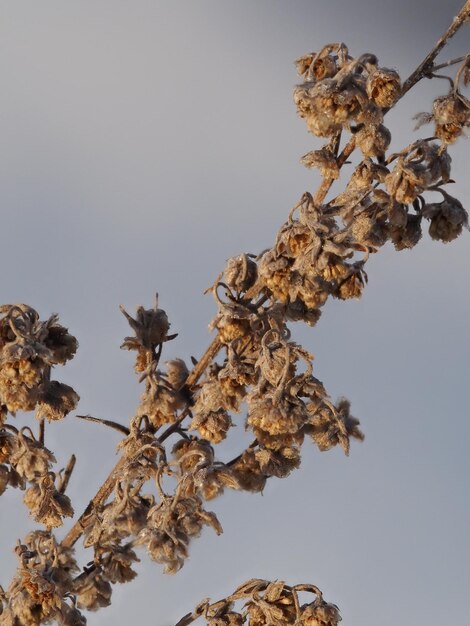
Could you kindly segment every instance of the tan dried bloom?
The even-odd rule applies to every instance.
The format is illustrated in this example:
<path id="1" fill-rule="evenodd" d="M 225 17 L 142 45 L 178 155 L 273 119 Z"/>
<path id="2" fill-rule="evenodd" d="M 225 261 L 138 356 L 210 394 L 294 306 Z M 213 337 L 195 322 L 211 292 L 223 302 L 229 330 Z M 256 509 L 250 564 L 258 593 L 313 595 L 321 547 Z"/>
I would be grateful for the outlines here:
<path id="1" fill-rule="evenodd" d="M 304 626 L 337 626 L 342 619 L 337 606 L 333 604 L 329 604 L 323 601 L 317 602 L 302 606 L 301 613 L 301 624 Z"/>
<path id="2" fill-rule="evenodd" d="M 306 413 L 302 404 L 296 405 L 290 403 L 284 400 L 275 404 L 272 399 L 267 394 L 260 396 L 253 394 L 249 399 L 249 408 L 247 420 L 247 425 L 265 431 L 272 436 L 295 433 L 300 429 L 307 419 Z"/>
<path id="3" fill-rule="evenodd" d="M 140 349 L 152 350 L 160 344 L 169 339 L 168 332 L 170 325 L 167 314 L 164 310 L 158 308 L 158 294 L 153 309 L 145 309 L 141 306 L 137 307 L 136 315 L 135 319 L 130 316 L 121 305 L 121 310 L 135 334 L 135 337 L 126 337 L 120 348 L 131 350 L 142 350 Z"/>
<path id="4" fill-rule="evenodd" d="M 21 579 L 21 585 L 35 602 L 41 606 L 43 618 L 54 616 L 61 607 L 62 602 L 61 595 L 58 594 L 56 586 L 41 573 L 32 569 L 22 568 L 19 572 Z"/>
<path id="5" fill-rule="evenodd" d="M 162 425 L 174 423 L 177 418 L 176 412 L 185 406 L 185 400 L 181 393 L 175 392 L 171 386 L 157 373 L 153 380 L 149 381 L 147 388 L 142 395 L 140 404 L 137 410 L 137 415 L 142 416 L 147 416 L 155 429 L 159 429 Z"/>
<path id="6" fill-rule="evenodd" d="M 64 594 L 70 590 L 73 577 L 79 570 L 74 556 L 74 552 L 73 548 L 67 548 L 58 543 L 50 531 L 45 531 L 35 530 L 27 535 L 24 542 L 26 546 L 35 556 L 35 567 L 40 566 L 43 570 L 48 572 L 50 579 L 56 586 L 59 591 Z"/>
<path id="7" fill-rule="evenodd" d="M 399 251 L 412 248 L 418 243 L 422 236 L 421 221 L 421 216 L 412 214 L 407 214 L 407 220 L 406 225 L 401 227 L 393 226 L 390 229 L 390 238 L 393 243 L 396 250 Z"/>
<path id="8" fill-rule="evenodd" d="M 293 598 L 291 593 L 284 589 L 284 584 L 281 580 L 270 584 L 261 598 L 257 593 L 253 595 L 252 600 L 246 604 L 246 609 L 249 619 L 250 626 L 282 626 L 293 625 L 296 621 L 297 614 Z"/>
<path id="9" fill-rule="evenodd" d="M 350 402 L 344 398 L 338 401 L 336 408 L 329 402 L 313 402 L 307 405 L 307 409 L 311 415 L 306 431 L 311 437 L 321 451 L 326 451 L 339 444 L 342 448 L 345 454 L 348 455 L 350 444 L 349 439 L 352 437 L 359 440 L 363 440 L 364 436 L 358 427 L 360 421 L 350 415 Z"/>
<path id="10" fill-rule="evenodd" d="M 369 248 L 377 248 L 383 246 L 386 242 L 388 238 L 388 234 L 387 211 L 376 203 L 368 204 L 366 202 L 366 206 L 355 214 L 349 226 L 352 236 L 356 242 Z"/>
<path id="11" fill-rule="evenodd" d="M 115 544 L 118 540 L 137 535 L 146 524 L 148 512 L 155 505 L 155 498 L 151 494 L 143 496 L 139 493 L 142 481 L 135 484 L 129 480 L 117 481 L 114 493 L 114 499 L 96 512 L 86 531 L 86 539 L 84 543 L 85 547 L 94 546 L 97 551 L 102 545 L 109 546 Z"/>
<path id="12" fill-rule="evenodd" d="M 200 535 L 204 525 L 209 525 L 219 534 L 223 531 L 215 514 L 204 510 L 201 499 L 197 496 L 179 498 L 166 496 L 163 500 L 150 511 L 148 517 L 148 525 L 139 533 L 138 544 L 145 544 L 150 558 L 164 565 L 164 572 L 173 574 L 181 568 L 188 555 L 188 547 L 190 539 Z"/>
<path id="13" fill-rule="evenodd" d="M 34 439 L 31 432 L 30 438 L 26 436 L 25 431 L 30 429 L 22 429 L 18 434 L 14 441 L 10 455 L 9 462 L 21 478 L 34 482 L 50 471 L 52 464 L 56 462 L 54 455 L 42 444 Z"/>
<path id="14" fill-rule="evenodd" d="M 223 493 L 225 487 L 232 489 L 239 490 L 241 486 L 232 469 L 222 464 L 214 466 L 206 470 L 201 477 L 200 492 L 202 496 L 205 500 L 211 500 Z"/>
<path id="15" fill-rule="evenodd" d="M 24 497 L 24 501 L 35 521 L 43 524 L 48 528 L 54 528 L 63 525 L 62 517 L 73 517 L 74 512 L 68 497 L 56 490 L 54 483 L 54 475 L 49 473 L 39 479 L 37 483 L 27 490 Z"/>
<path id="16" fill-rule="evenodd" d="M 312 64 L 313 61 L 317 55 L 313 52 L 304 55 L 295 60 L 296 69 L 298 74 L 302 76 L 307 73 Z"/>
<path id="17" fill-rule="evenodd" d="M 189 371 L 187 366 L 183 359 L 178 358 L 167 361 L 165 364 L 166 368 L 166 378 L 168 382 L 171 386 L 174 391 L 178 390 L 182 388 L 189 374 Z"/>
<path id="18" fill-rule="evenodd" d="M 338 282 L 337 290 L 333 295 L 341 299 L 360 298 L 365 285 L 367 281 L 367 275 L 363 269 L 363 262 L 357 262 L 357 263 L 345 265 L 347 269 L 346 273 Z"/>
<path id="19" fill-rule="evenodd" d="M 11 361 L 6 363 L 0 367 L 0 396 L 8 411 L 14 414 L 19 411 L 30 411 L 35 409 L 38 396 L 38 388 L 42 381 L 44 370 L 44 365 L 40 360 L 30 361 L 25 359 L 21 359 L 16 361 Z"/>
<path id="20" fill-rule="evenodd" d="M 265 475 L 271 477 L 283 478 L 289 475 L 292 471 L 300 466 L 301 459 L 300 450 L 296 445 L 287 445 L 276 450 L 268 449 L 261 447 L 255 452 L 255 456 L 260 466 L 261 472 Z"/>
<path id="21" fill-rule="evenodd" d="M 78 607 L 91 611 L 96 611 L 103 607 L 108 607 L 111 603 L 112 588 L 110 584 L 104 577 L 100 567 L 94 566 L 75 580 L 73 590 L 77 597 L 77 603 Z"/>
<path id="22" fill-rule="evenodd" d="M 3 429 L 0 429 L 0 463 L 9 462 L 10 456 L 16 445 L 16 437 L 10 433 Z"/>
<path id="23" fill-rule="evenodd" d="M 241 293 L 247 291 L 255 284 L 257 277 L 257 263 L 245 253 L 236 257 L 232 257 L 228 259 L 226 267 L 224 271 L 224 279 L 228 286 L 235 292 Z"/>
<path id="24" fill-rule="evenodd" d="M 305 154 L 301 159 L 301 163 L 308 168 L 319 168 L 321 176 L 333 179 L 337 179 L 340 172 L 336 157 L 330 148 L 328 146 L 318 150 L 312 151 Z"/>
<path id="25" fill-rule="evenodd" d="M 431 172 L 428 167 L 420 161 L 414 163 L 410 162 L 407 163 L 403 157 L 399 157 L 395 166 L 391 173 L 387 176 L 385 181 L 387 190 L 395 199 L 398 202 L 404 204 L 411 204 L 432 182 Z"/>
<path id="26" fill-rule="evenodd" d="M 452 241 L 460 235 L 464 226 L 468 228 L 468 214 L 459 201 L 446 193 L 441 188 L 440 192 L 444 195 L 444 200 L 439 203 L 433 203 L 425 204 L 422 210 L 423 217 L 430 220 L 429 233 L 432 239 L 441 241 L 445 243 Z"/>
<path id="27" fill-rule="evenodd" d="M 391 138 L 391 132 L 382 124 L 377 125 L 365 125 L 359 130 L 355 134 L 356 143 L 362 153 L 366 157 L 383 157 L 390 144 Z"/>
<path id="28" fill-rule="evenodd" d="M 76 338 L 67 331 L 69 330 L 54 321 L 54 323 L 48 327 L 48 333 L 44 340 L 44 344 L 52 353 L 53 362 L 57 364 L 64 364 L 69 360 L 73 358 L 78 348 L 78 342 Z"/>
<path id="29" fill-rule="evenodd" d="M 311 65 L 311 72 L 316 80 L 322 80 L 326 78 L 330 78 L 335 76 L 338 71 L 338 66 L 337 61 L 333 55 L 327 54 L 324 55 L 318 54 Z"/>
<path id="30" fill-rule="evenodd" d="M 56 381 L 51 381 L 46 383 L 41 391 L 38 402 L 36 415 L 37 419 L 46 418 L 50 421 L 63 419 L 67 414 L 76 408 L 80 398 L 73 388 L 63 383 Z"/>
<path id="31" fill-rule="evenodd" d="M 366 87 L 367 93 L 376 105 L 382 108 L 387 108 L 392 107 L 401 95 L 401 84 L 399 74 L 394 70 L 383 68 L 377 68 L 368 75 Z"/>
<path id="32" fill-rule="evenodd" d="M 207 466 L 212 464 L 214 460 L 214 451 L 209 442 L 202 439 L 195 438 L 191 439 L 181 439 L 173 446 L 172 451 L 179 465 L 182 474 L 190 472 L 197 466 L 203 464 Z"/>
<path id="33" fill-rule="evenodd" d="M 205 413 L 195 414 L 190 424 L 190 429 L 194 430 L 198 430 L 202 438 L 207 440 L 215 444 L 219 443 L 226 438 L 228 431 L 233 424 L 229 414 L 223 409 L 218 410 Z"/>
<path id="34" fill-rule="evenodd" d="M 105 546 L 102 548 L 103 552 L 99 549 L 99 556 L 100 564 L 102 569 L 103 577 L 112 584 L 129 582 L 137 576 L 137 572 L 132 569 L 132 565 L 140 561 L 136 554 L 129 545 L 124 546 L 118 545 Z"/>
<path id="35" fill-rule="evenodd" d="M 246 449 L 239 459 L 232 465 L 232 470 L 235 477 L 243 490 L 254 492 L 259 492 L 263 491 L 267 478 L 267 474 L 262 471 L 260 464 L 253 449 Z"/>
<path id="36" fill-rule="evenodd" d="M 448 95 L 439 97 L 434 100 L 432 114 L 422 113 L 415 116 L 418 121 L 416 128 L 424 124 L 434 121 L 435 125 L 435 135 L 445 144 L 452 144 L 463 134 L 464 128 L 470 126 L 470 101 L 461 94 L 457 89 L 453 89 Z"/>
<path id="37" fill-rule="evenodd" d="M 50 367 L 55 364 L 64 363 L 67 358 L 71 358 L 75 352 L 77 345 L 75 338 L 68 334 L 66 329 L 57 324 L 57 316 L 53 315 L 46 322 L 41 322 L 36 311 L 26 305 L 0 306 L 0 312 L 5 314 L 0 320 L 0 395 L 3 416 L 5 408 L 14 414 L 18 411 L 29 411 L 34 409 L 40 398 L 42 384 L 48 380 Z"/>

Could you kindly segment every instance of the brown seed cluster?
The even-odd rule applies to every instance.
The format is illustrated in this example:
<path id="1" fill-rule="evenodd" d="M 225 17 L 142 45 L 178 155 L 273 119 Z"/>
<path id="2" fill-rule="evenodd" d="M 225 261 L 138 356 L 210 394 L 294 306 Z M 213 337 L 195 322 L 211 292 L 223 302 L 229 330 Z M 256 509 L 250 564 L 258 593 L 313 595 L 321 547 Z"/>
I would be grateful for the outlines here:
<path id="1" fill-rule="evenodd" d="M 76 339 L 62 326 L 58 324 L 56 315 L 51 316 L 47 321 L 40 321 L 38 313 L 28 305 L 1 305 L 0 310 L 0 402 L 1 408 L 0 418 L 3 422 L 7 412 L 14 414 L 18 411 L 31 411 L 38 407 L 39 411 L 38 417 L 44 417 L 50 420 L 62 419 L 69 411 L 75 408 L 79 398 L 72 388 L 59 382 L 50 380 L 51 369 L 54 365 L 63 364 L 74 356 L 78 345 Z"/>
<path id="2" fill-rule="evenodd" d="M 63 548 L 49 531 L 34 531 L 27 536 L 23 544 L 19 543 L 15 550 L 19 560 L 19 566 L 9 588 L 0 600 L 0 618 L 2 626 L 38 626 L 45 623 L 57 623 L 61 626 L 85 626 L 86 620 L 76 606 L 76 597 L 73 593 L 76 574 L 79 570 L 72 550 Z"/>
<path id="3" fill-rule="evenodd" d="M 73 388 L 50 378 L 53 366 L 66 363 L 76 353 L 77 341 L 53 316 L 42 322 L 34 309 L 25 305 L 0 306 L 0 495 L 9 487 L 25 490 L 24 501 L 35 521 L 47 529 L 33 532 L 16 548 L 20 567 L 6 593 L 0 588 L 0 626 L 37 626 L 55 621 L 64 626 L 85 626 L 84 610 L 95 611 L 111 603 L 113 585 L 134 580 L 140 547 L 168 573 L 176 573 L 188 558 L 190 542 L 209 526 L 219 535 L 223 530 L 216 515 L 205 506 L 227 489 L 261 492 L 270 478 L 284 478 L 300 465 L 303 441 L 310 439 L 321 452 L 339 446 L 349 455 L 351 438 L 360 440 L 364 437 L 345 397 L 334 403 L 313 370 L 313 355 L 292 339 L 290 323 L 300 321 L 315 326 L 329 297 L 345 300 L 361 297 L 367 282 L 365 266 L 371 256 L 390 240 L 397 250 L 411 249 L 422 237 L 422 220 L 428 220 L 430 238 L 444 242 L 455 240 L 468 225 L 468 215 L 461 203 L 444 189 L 451 180 L 451 159 L 447 149 L 470 124 L 470 102 L 460 93 L 470 77 L 469 56 L 462 63 L 449 94 L 435 99 L 432 114 L 421 116 L 421 121 L 435 121 L 435 137 L 415 140 L 401 151 L 390 154 L 391 132 L 383 123 L 385 114 L 397 103 L 403 91 L 397 71 L 380 66 L 374 53 L 353 58 L 344 44 L 329 44 L 317 52 L 302 56 L 296 63 L 304 82 L 293 91 L 298 112 L 314 135 L 325 139 L 325 144 L 301 157 L 305 166 L 318 169 L 324 181 L 315 195 L 305 192 L 279 230 L 272 246 L 258 255 L 244 254 L 231 258 L 211 288 L 218 310 L 209 327 L 218 334 L 204 356 L 190 368 L 179 358 L 160 364 L 164 345 L 171 340 L 169 318 L 156 299 L 153 308 L 138 307 L 134 318 L 121 307 L 134 335 L 125 338 L 122 348 L 136 352 L 135 370 L 145 389 L 129 426 L 89 417 L 125 434 L 118 446 L 119 462 L 61 545 L 50 532 L 74 514 L 66 489 L 71 470 L 53 473 L 54 455 L 45 445 L 45 421 L 58 421 L 75 409 L 79 399 Z M 213 604 L 204 601 L 178 624 L 186 626 L 201 616 L 212 626 L 337 626 L 341 619 L 336 605 L 326 603 L 317 587 L 254 579 L 239 587 L 231 596 Z M 39 432 L 7 423 L 8 414 L 35 410 Z M 72 545 L 81 534 L 94 556 L 80 572 L 73 554 Z M 252 442 L 231 458 L 226 458 L 236 431 L 233 426 L 245 427 Z M 353 165 L 349 177 L 338 194 L 327 201 L 326 196 L 333 181 L 340 182 L 344 165 Z M 349 142 L 340 150 L 345 135 Z"/>
<path id="4" fill-rule="evenodd" d="M 378 61 L 374 54 L 365 54 L 358 58 L 351 57 L 345 44 L 329 44 L 318 53 L 312 53 L 299 58 L 296 63 L 299 74 L 304 78 L 304 82 L 294 90 L 294 99 L 299 115 L 306 121 L 309 131 L 319 137 L 333 137 L 344 129 L 351 130 L 352 126 L 367 127 L 369 137 L 365 145 L 377 155 L 384 152 L 390 141 L 390 135 L 387 129 L 382 126 L 383 110 L 392 107 L 399 97 L 402 89 L 398 72 L 378 66 Z"/>
<path id="5" fill-rule="evenodd" d="M 275 626 L 338 626 L 341 619 L 337 605 L 325 602 L 320 590 L 312 584 L 301 584 L 290 587 L 282 581 L 271 582 L 259 579 L 252 579 L 241 585 L 228 597 L 213 603 L 208 600 L 202 601 L 193 612 L 181 619 L 176 626 L 188 626 L 194 621 L 200 618 L 204 619 L 208 626 Z M 311 594 L 315 595 L 312 602 Z"/>

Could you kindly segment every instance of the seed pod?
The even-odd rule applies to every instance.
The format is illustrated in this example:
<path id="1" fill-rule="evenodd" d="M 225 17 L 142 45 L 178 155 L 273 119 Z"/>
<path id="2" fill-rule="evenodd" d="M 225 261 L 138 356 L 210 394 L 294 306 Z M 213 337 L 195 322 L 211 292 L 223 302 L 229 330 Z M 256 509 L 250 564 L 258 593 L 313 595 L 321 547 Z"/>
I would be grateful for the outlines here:
<path id="1" fill-rule="evenodd" d="M 295 64 L 297 72 L 300 76 L 304 76 L 308 71 L 313 61 L 317 54 L 313 52 L 302 56 L 295 60 Z"/>
<path id="2" fill-rule="evenodd" d="M 406 249 L 413 248 L 418 243 L 422 236 L 421 223 L 421 217 L 413 214 L 408 214 L 407 219 L 407 224 L 403 227 L 391 227 L 390 232 L 390 237 L 396 250 L 399 251 Z"/>
<path id="3" fill-rule="evenodd" d="M 383 68 L 378 68 L 369 74 L 366 86 L 367 94 L 373 101 L 376 105 L 382 108 L 388 108 L 393 106 L 398 99 L 401 93 L 401 84 L 399 74 L 394 70 Z"/>
<path id="4" fill-rule="evenodd" d="M 227 284 L 231 289 L 239 293 L 249 290 L 255 283 L 257 278 L 257 263 L 246 254 L 242 254 L 237 257 L 231 257 L 228 261 L 224 273 L 224 277 Z"/>
<path id="5" fill-rule="evenodd" d="M 55 323 L 48 328 L 48 333 L 44 341 L 44 343 L 48 349 L 52 352 L 54 364 L 65 364 L 65 362 L 73 358 L 78 348 L 78 342 L 76 338 L 68 332 L 68 329 L 56 323 Z"/>
<path id="6" fill-rule="evenodd" d="M 75 581 L 73 591 L 77 596 L 77 603 L 79 608 L 95 611 L 101 608 L 109 606 L 111 603 L 112 588 L 110 584 L 104 577 L 100 569 L 97 567 L 83 575 L 79 576 Z"/>
<path id="7" fill-rule="evenodd" d="M 36 416 L 38 420 L 44 417 L 49 421 L 62 419 L 71 411 L 75 409 L 80 398 L 73 388 L 57 381 L 49 381 L 45 386 L 40 395 L 40 399 L 38 403 Z"/>
<path id="8" fill-rule="evenodd" d="M 318 168 L 322 176 L 333 179 L 338 179 L 340 170 L 337 163 L 337 159 L 330 149 L 326 148 L 323 148 L 319 150 L 309 152 L 301 158 L 301 163 L 308 168 Z"/>
<path id="9" fill-rule="evenodd" d="M 337 626 L 341 619 L 337 605 L 329 604 L 323 601 L 319 602 L 316 601 L 312 603 L 301 607 L 301 614 L 300 623 L 304 626 Z"/>
<path id="10" fill-rule="evenodd" d="M 432 175 L 428 167 L 420 162 L 406 162 L 401 156 L 397 161 L 397 163 L 392 172 L 386 176 L 385 181 L 387 191 L 394 197 L 397 202 L 404 204 L 410 204 L 432 183 Z"/>
<path id="11" fill-rule="evenodd" d="M 328 54 L 326 55 L 320 55 L 314 59 L 311 65 L 311 72 L 317 81 L 322 80 L 326 78 L 334 77 L 338 71 L 338 68 L 336 60 L 333 56 Z"/>
<path id="12" fill-rule="evenodd" d="M 266 474 L 262 471 L 253 449 L 246 449 L 232 467 L 232 470 L 235 477 L 243 490 L 254 492 L 261 492 L 264 488 L 267 478 Z"/>
<path id="13" fill-rule="evenodd" d="M 441 241 L 445 243 L 452 241 L 460 235 L 464 226 L 468 228 L 468 214 L 459 201 L 446 193 L 443 202 L 427 204 L 423 207 L 422 213 L 423 217 L 430 220 L 429 233 L 432 239 Z"/>
<path id="14" fill-rule="evenodd" d="M 164 310 L 158 308 L 158 297 L 157 295 L 155 305 L 152 309 L 144 309 L 141 305 L 137 309 L 135 320 L 128 314 L 122 306 L 120 308 L 135 333 L 135 337 L 126 337 L 120 348 L 131 350 L 140 350 L 143 348 L 147 350 L 153 350 L 160 344 L 173 338 L 173 336 L 168 336 L 168 332 L 170 325 L 167 314 Z"/>
<path id="15" fill-rule="evenodd" d="M 463 128 L 470 122 L 470 101 L 458 92 L 451 92 L 449 95 L 437 98 L 434 102 L 432 114 L 435 122 L 435 135 L 445 143 L 450 144 L 455 142 L 459 136 L 463 135 Z"/>
<path id="16" fill-rule="evenodd" d="M 190 429 L 197 429 L 202 437 L 208 441 L 215 444 L 219 443 L 226 438 L 228 430 L 232 425 L 232 421 L 228 413 L 225 410 L 221 409 L 217 411 L 195 415 L 190 424 Z"/>
<path id="17" fill-rule="evenodd" d="M 390 144 L 391 138 L 391 133 L 384 125 L 380 124 L 377 126 L 369 125 L 364 125 L 355 135 L 356 143 L 365 157 L 383 157 Z"/>

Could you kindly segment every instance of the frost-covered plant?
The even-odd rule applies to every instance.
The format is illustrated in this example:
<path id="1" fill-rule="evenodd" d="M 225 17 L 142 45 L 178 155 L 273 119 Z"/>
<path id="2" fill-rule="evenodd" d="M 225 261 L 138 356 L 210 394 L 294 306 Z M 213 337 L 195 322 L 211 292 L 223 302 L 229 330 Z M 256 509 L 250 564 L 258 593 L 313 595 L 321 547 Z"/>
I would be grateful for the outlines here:
<path id="1" fill-rule="evenodd" d="M 468 226 L 468 214 L 460 202 L 446 191 L 451 175 L 451 157 L 447 150 L 470 125 L 470 103 L 462 92 L 470 80 L 470 55 L 438 65 L 434 61 L 445 44 L 470 17 L 468 0 L 446 33 L 403 85 L 397 71 L 383 67 L 373 53 L 353 56 L 345 44 L 330 44 L 295 61 L 302 82 L 293 91 L 298 112 L 312 134 L 325 140 L 322 146 L 301 157 L 305 166 L 319 169 L 323 179 L 316 193 L 305 192 L 289 214 L 272 247 L 256 255 L 247 253 L 231 258 L 211 288 L 218 309 L 210 327 L 216 334 L 203 357 L 189 365 L 179 358 L 160 365 L 164 346 L 177 335 L 170 334 L 170 321 L 156 299 L 153 309 L 138 308 L 134 318 L 122 309 L 133 332 L 121 346 L 135 353 L 135 370 L 144 388 L 140 401 L 128 426 L 87 416 L 81 417 L 110 426 L 122 433 L 119 460 L 84 512 L 77 519 L 66 491 L 76 458 L 72 459 L 63 473 L 56 470 L 54 453 L 45 446 L 45 423 L 62 419 L 76 409 L 79 398 L 74 389 L 51 378 L 52 368 L 65 363 L 76 354 L 77 341 L 54 315 L 42 322 L 36 310 L 24 304 L 0 306 L 0 494 L 9 487 L 24 490 L 24 502 L 40 527 L 17 544 L 18 569 L 9 587 L 0 593 L 0 622 L 2 626 L 34 626 L 55 621 L 65 626 L 86 624 L 84 610 L 94 611 L 111 603 L 113 585 L 133 580 L 140 547 L 169 574 L 179 571 L 188 555 L 189 544 L 207 525 L 220 535 L 222 526 L 207 504 L 227 490 L 262 491 L 268 479 L 286 477 L 300 465 L 303 441 L 310 438 L 321 452 L 339 445 L 348 455 L 351 439 L 364 439 L 346 398 L 333 401 L 313 372 L 312 354 L 291 339 L 289 324 L 300 321 L 315 325 L 328 298 L 359 298 L 367 283 L 366 262 L 389 240 L 398 251 L 417 245 L 427 221 L 431 238 L 450 243 Z M 287 586 L 281 581 L 250 580 L 224 600 L 211 604 L 206 600 L 179 622 L 183 626 L 202 616 L 210 626 L 273 625 L 335 626 L 340 619 L 337 607 L 324 601 L 321 592 L 312 585 Z M 388 153 L 392 134 L 384 124 L 386 114 L 421 79 L 459 64 L 449 92 L 435 99 L 431 114 L 420 114 L 420 122 L 434 122 L 434 136 L 415 140 L 399 152 Z M 232 459 L 224 458 L 218 448 L 238 422 L 251 433 L 251 443 Z M 358 162 L 341 192 L 327 200 L 328 191 L 354 153 Z M 85 566 L 79 567 L 73 547 L 81 536 L 92 555 Z M 36 423 L 18 429 L 11 419 L 18 411 L 35 413 Z M 74 523 L 60 541 L 52 532 L 71 517 Z M 304 593 L 314 593 L 314 601 L 301 603 Z M 243 599 L 246 605 L 237 611 L 234 604 Z"/>

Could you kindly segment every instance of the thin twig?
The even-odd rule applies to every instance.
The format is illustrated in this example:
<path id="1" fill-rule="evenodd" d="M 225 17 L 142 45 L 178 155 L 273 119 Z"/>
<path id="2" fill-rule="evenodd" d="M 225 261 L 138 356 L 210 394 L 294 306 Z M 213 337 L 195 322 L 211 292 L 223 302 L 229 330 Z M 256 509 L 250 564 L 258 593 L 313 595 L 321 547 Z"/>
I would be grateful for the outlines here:
<path id="1" fill-rule="evenodd" d="M 45 440 L 45 419 L 46 418 L 42 417 L 39 422 L 39 432 L 38 439 L 40 444 L 44 446 Z"/>
<path id="2" fill-rule="evenodd" d="M 96 508 L 108 498 L 112 491 L 116 482 L 119 478 L 128 460 L 125 456 L 122 456 L 113 468 L 110 473 L 93 498 L 89 503 L 79 518 L 63 540 L 62 547 L 72 547 L 83 533 L 86 526 L 87 519 Z"/>
<path id="3" fill-rule="evenodd" d="M 127 436 L 130 434 L 130 430 L 125 426 L 114 421 L 95 417 L 88 415 L 76 415 L 77 418 L 88 421 L 101 424 L 109 427 Z"/>
<path id="4" fill-rule="evenodd" d="M 76 462 L 76 458 L 74 454 L 72 454 L 61 478 L 59 483 L 58 490 L 60 493 L 64 494 L 66 490 L 74 468 Z"/>
<path id="5" fill-rule="evenodd" d="M 440 64 L 438 65 L 433 65 L 431 69 L 432 72 L 457 64 L 464 61 L 467 57 L 469 55 L 465 55 L 460 57 L 459 57 Z"/>
<path id="6" fill-rule="evenodd" d="M 456 34 L 459 29 L 470 17 L 470 0 L 467 0 L 445 33 L 440 38 L 432 50 L 412 73 L 404 83 L 401 95 L 402 97 L 418 82 L 429 74 L 429 72 L 434 70 L 433 65 L 435 59 L 439 53 L 450 39 Z"/>

